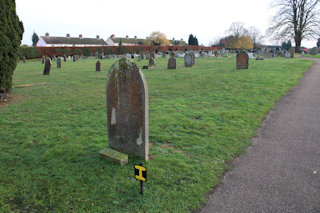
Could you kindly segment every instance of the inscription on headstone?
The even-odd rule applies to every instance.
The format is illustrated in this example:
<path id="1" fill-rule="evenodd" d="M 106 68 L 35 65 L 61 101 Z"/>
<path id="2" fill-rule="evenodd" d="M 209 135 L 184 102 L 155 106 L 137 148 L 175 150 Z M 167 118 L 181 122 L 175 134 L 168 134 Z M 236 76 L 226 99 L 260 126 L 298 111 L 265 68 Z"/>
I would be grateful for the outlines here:
<path id="1" fill-rule="evenodd" d="M 192 67 L 193 65 L 193 59 L 191 54 L 190 53 L 186 53 L 184 57 L 185 67 Z"/>
<path id="2" fill-rule="evenodd" d="M 108 73 L 107 88 L 107 111 L 108 131 L 109 143 L 111 148 L 117 149 L 129 154 L 134 154 L 144 158 L 146 160 L 148 160 L 149 149 L 148 122 L 148 89 L 146 80 L 143 74 L 132 60 L 127 58 L 122 58 L 115 62 Z"/>
<path id="3" fill-rule="evenodd" d="M 51 61 L 49 58 L 47 59 L 46 60 L 44 68 L 43 75 L 49 75 L 51 70 Z"/>
<path id="4" fill-rule="evenodd" d="M 246 52 L 242 51 L 241 52 L 237 54 L 236 59 L 236 68 L 239 69 L 248 69 L 249 64 L 249 60 L 248 55 Z"/>

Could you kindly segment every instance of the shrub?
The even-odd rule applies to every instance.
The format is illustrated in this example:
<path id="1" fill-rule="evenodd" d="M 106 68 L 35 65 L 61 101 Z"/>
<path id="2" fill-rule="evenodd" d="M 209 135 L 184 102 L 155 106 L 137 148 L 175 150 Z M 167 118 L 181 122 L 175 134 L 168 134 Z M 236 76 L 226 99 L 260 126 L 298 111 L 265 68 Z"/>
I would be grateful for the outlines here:
<path id="1" fill-rule="evenodd" d="M 9 93 L 12 86 L 12 78 L 13 72 L 17 64 L 17 53 L 22 37 L 24 30 L 22 22 L 19 19 L 16 13 L 15 0 L 0 0 L 0 35 L 0 101 L 5 99 Z"/>
<path id="2" fill-rule="evenodd" d="M 18 50 L 18 57 L 22 58 L 24 55 L 26 59 L 27 59 L 37 58 L 37 52 L 35 47 L 21 46 L 20 46 Z"/>

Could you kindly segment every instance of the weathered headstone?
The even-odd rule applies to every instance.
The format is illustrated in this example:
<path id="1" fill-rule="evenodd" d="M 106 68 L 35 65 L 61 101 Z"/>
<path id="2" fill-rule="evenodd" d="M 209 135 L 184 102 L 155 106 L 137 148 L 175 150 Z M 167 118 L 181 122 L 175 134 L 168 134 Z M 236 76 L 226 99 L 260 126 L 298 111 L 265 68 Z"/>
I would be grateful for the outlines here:
<path id="1" fill-rule="evenodd" d="M 44 64 L 46 60 L 46 57 L 44 56 L 42 56 L 41 63 Z"/>
<path id="2" fill-rule="evenodd" d="M 101 65 L 100 61 L 97 61 L 96 64 L 96 71 L 101 71 Z"/>
<path id="3" fill-rule="evenodd" d="M 246 52 L 242 51 L 241 52 L 237 54 L 236 59 L 236 68 L 239 69 L 248 69 L 249 64 L 249 60 L 248 55 Z"/>
<path id="4" fill-rule="evenodd" d="M 67 60 L 67 58 L 65 54 L 63 57 L 64 62 L 68 61 Z"/>
<path id="5" fill-rule="evenodd" d="M 150 55 L 149 51 L 146 51 L 145 54 L 145 59 L 149 60 L 150 59 Z"/>
<path id="6" fill-rule="evenodd" d="M 140 54 L 141 59 L 144 59 L 145 57 L 145 55 L 143 51 L 141 51 Z"/>
<path id="7" fill-rule="evenodd" d="M 192 52 L 190 52 L 190 53 L 192 57 L 192 64 L 195 65 L 195 54 Z"/>
<path id="8" fill-rule="evenodd" d="M 291 56 L 290 52 L 286 51 L 285 54 L 285 58 L 290 58 Z"/>
<path id="9" fill-rule="evenodd" d="M 72 57 L 73 62 L 76 62 L 76 56 L 74 54 Z"/>
<path id="10" fill-rule="evenodd" d="M 162 54 L 162 58 L 166 58 L 166 53 L 164 51 Z"/>
<path id="11" fill-rule="evenodd" d="M 311 55 L 316 55 L 318 51 L 318 48 L 317 47 L 313 47 L 310 52 Z"/>
<path id="12" fill-rule="evenodd" d="M 20 57 L 18 57 L 17 60 L 18 64 L 20 61 Z"/>
<path id="13" fill-rule="evenodd" d="M 57 68 L 61 68 L 61 58 L 59 56 L 57 59 Z"/>
<path id="14" fill-rule="evenodd" d="M 193 65 L 193 59 L 191 54 L 190 53 L 186 53 L 184 57 L 185 67 L 192 67 Z"/>
<path id="15" fill-rule="evenodd" d="M 168 61 L 168 69 L 176 69 L 176 62 L 175 53 L 173 52 L 171 52 L 170 57 Z"/>
<path id="16" fill-rule="evenodd" d="M 44 68 L 43 75 L 49 75 L 51 70 L 51 61 L 49 58 L 47 59 L 46 60 Z"/>
<path id="17" fill-rule="evenodd" d="M 53 61 L 56 61 L 56 55 L 53 55 Z"/>
<path id="18" fill-rule="evenodd" d="M 141 61 L 141 56 L 139 55 L 137 59 L 137 61 Z"/>
<path id="19" fill-rule="evenodd" d="M 148 124 L 148 88 L 146 80 L 143 74 L 132 60 L 127 58 L 121 58 L 113 64 L 108 74 L 107 87 L 107 113 L 109 145 L 113 149 L 119 150 L 125 153 L 137 155 L 148 161 L 149 147 Z"/>
<path id="20" fill-rule="evenodd" d="M 290 57 L 293 58 L 294 58 L 295 49 L 293 48 L 292 47 L 289 51 L 290 53 Z"/>
<path id="21" fill-rule="evenodd" d="M 148 67 L 151 68 L 155 68 L 156 67 L 155 63 L 155 59 L 152 57 L 150 57 L 149 62 L 149 63 Z"/>
<path id="22" fill-rule="evenodd" d="M 24 55 L 22 58 L 24 64 L 25 62 L 26 64 L 26 59 Z"/>
<path id="23" fill-rule="evenodd" d="M 151 56 L 150 57 L 154 59 L 155 59 L 155 53 L 153 52 L 151 52 Z"/>

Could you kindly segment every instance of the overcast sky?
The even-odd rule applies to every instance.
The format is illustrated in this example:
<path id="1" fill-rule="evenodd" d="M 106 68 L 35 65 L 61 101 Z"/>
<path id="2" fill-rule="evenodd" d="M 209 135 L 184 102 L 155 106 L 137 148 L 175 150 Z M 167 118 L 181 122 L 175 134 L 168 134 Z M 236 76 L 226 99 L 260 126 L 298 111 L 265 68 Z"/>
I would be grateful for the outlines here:
<path id="1" fill-rule="evenodd" d="M 73 37 L 78 37 L 80 33 L 85 37 L 89 37 L 93 38 L 100 34 L 100 38 L 107 39 L 112 33 L 119 37 L 124 37 L 127 35 L 131 37 L 145 38 L 154 31 L 159 31 L 165 34 L 168 39 L 183 39 L 187 41 L 190 33 L 198 38 L 199 44 L 207 45 L 218 38 L 225 35 L 226 31 L 233 22 L 243 22 L 246 28 L 253 26 L 257 28 L 264 34 L 276 10 L 271 8 L 270 5 L 272 0 L 160 0 L 120 0 L 118 1 L 100 0 L 16 0 L 16 7 L 18 16 L 23 22 L 25 30 L 22 43 L 30 45 L 33 44 L 31 38 L 34 31 L 41 37 L 47 32 L 52 36 L 64 36 L 68 33 Z M 311 41 L 303 41 L 302 45 L 312 47 L 316 45 L 316 40 Z M 278 44 L 276 41 L 265 39 L 263 43 L 268 44 Z"/>

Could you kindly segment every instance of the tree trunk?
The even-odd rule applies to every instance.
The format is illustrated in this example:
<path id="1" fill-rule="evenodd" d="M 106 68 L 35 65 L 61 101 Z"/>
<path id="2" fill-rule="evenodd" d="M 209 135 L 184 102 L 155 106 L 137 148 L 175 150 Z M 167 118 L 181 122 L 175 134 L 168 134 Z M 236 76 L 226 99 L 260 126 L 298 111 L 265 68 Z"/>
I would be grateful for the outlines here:
<path id="1" fill-rule="evenodd" d="M 295 51 L 296 53 L 300 53 L 301 41 L 302 40 L 300 35 L 296 35 L 295 38 Z"/>

